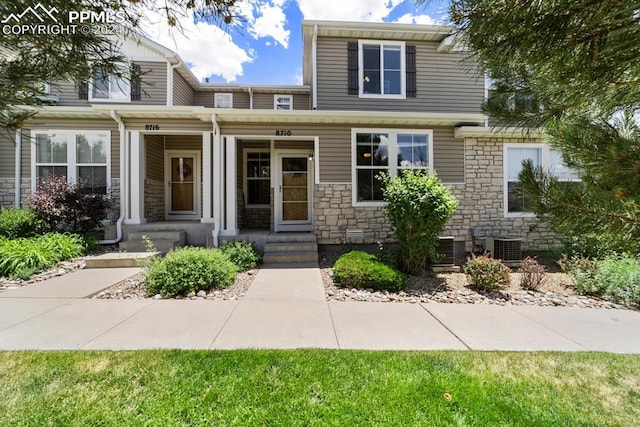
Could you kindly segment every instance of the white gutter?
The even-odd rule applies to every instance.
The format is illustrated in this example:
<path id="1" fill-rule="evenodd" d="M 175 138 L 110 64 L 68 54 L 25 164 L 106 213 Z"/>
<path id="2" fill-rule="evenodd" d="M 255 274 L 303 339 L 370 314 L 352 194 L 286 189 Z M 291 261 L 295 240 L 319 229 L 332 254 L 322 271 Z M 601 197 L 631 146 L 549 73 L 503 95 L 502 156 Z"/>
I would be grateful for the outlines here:
<path id="1" fill-rule="evenodd" d="M 314 25 L 314 31 L 312 41 L 312 110 L 317 110 L 317 45 L 318 25 Z"/>
<path id="2" fill-rule="evenodd" d="M 16 129 L 15 144 L 16 142 L 15 155 L 15 207 L 20 209 L 21 203 L 21 143 L 22 145 L 21 131 Z"/>
<path id="3" fill-rule="evenodd" d="M 122 225 L 126 215 L 128 208 L 127 204 L 128 200 L 126 173 L 125 174 L 126 164 L 126 130 L 125 125 L 121 117 L 117 114 L 116 110 L 111 110 L 110 115 L 118 124 L 120 139 L 120 215 L 116 223 L 116 238 L 111 240 L 102 240 L 97 243 L 105 245 L 115 244 L 121 241 L 123 234 Z"/>
<path id="4" fill-rule="evenodd" d="M 167 106 L 172 106 L 174 101 L 173 96 L 174 75 L 174 71 L 180 66 L 182 65 L 182 60 L 179 60 L 178 63 L 171 65 L 170 61 L 168 64 L 167 88 Z"/>

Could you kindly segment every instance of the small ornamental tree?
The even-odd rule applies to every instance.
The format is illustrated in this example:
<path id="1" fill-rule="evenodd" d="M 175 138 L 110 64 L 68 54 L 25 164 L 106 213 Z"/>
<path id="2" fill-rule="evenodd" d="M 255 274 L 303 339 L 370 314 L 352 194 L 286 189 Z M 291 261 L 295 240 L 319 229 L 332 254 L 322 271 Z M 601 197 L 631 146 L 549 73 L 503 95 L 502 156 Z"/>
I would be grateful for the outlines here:
<path id="1" fill-rule="evenodd" d="M 88 193 L 82 181 L 68 182 L 65 177 L 50 176 L 47 180 L 40 180 L 37 190 L 29 196 L 26 204 L 36 215 L 42 221 L 51 229 L 82 234 L 86 234 L 100 228 L 102 220 L 106 218 L 112 203 L 106 195 Z"/>
<path id="2" fill-rule="evenodd" d="M 395 178 L 381 177 L 385 185 L 384 190 L 385 210 L 394 228 L 398 242 L 399 256 L 399 265 L 402 270 L 414 274 L 420 274 L 426 271 L 429 260 L 437 261 L 438 256 L 436 252 L 439 236 L 457 208 L 458 200 L 445 185 L 440 182 L 436 174 L 428 171 L 422 172 L 408 170 L 403 172 L 401 176 Z"/>

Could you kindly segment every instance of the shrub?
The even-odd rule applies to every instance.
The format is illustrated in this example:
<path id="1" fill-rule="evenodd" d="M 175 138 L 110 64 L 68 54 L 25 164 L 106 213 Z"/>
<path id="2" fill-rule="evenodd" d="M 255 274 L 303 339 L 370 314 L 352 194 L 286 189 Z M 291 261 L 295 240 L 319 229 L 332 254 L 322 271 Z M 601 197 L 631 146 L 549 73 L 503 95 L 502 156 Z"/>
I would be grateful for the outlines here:
<path id="1" fill-rule="evenodd" d="M 601 296 L 614 302 L 634 306 L 640 306 L 640 261 L 633 256 L 616 256 L 612 255 L 600 260 L 595 260 L 574 258 L 569 260 L 563 260 L 563 266 L 568 272 L 574 281 L 578 290 L 582 293 Z"/>
<path id="2" fill-rule="evenodd" d="M 70 234 L 49 233 L 42 236 L 27 238 L 12 239 L 0 238 L 0 276 L 10 276 L 23 279 L 29 277 L 35 272 L 49 268 L 61 261 L 82 255 L 87 250 L 82 236 Z"/>
<path id="3" fill-rule="evenodd" d="M 399 291 L 405 287 L 406 277 L 402 272 L 398 271 L 391 266 L 380 261 L 375 256 L 362 251 L 351 251 L 339 257 L 334 266 L 333 271 L 333 277 L 337 285 L 341 287 L 356 288 L 370 288 L 374 290 L 383 290 L 393 292 Z"/>
<path id="4" fill-rule="evenodd" d="M 521 274 L 521 282 L 520 284 L 523 289 L 531 290 L 535 290 L 539 289 L 545 278 L 546 272 L 546 268 L 542 265 L 534 258 L 530 257 L 526 257 L 522 262 L 519 271 Z"/>
<path id="5" fill-rule="evenodd" d="M 387 215 L 393 226 L 398 243 L 400 269 L 417 275 L 426 271 L 428 260 L 438 261 L 436 250 L 438 243 L 438 237 L 454 213 L 458 203 L 457 199 L 446 186 L 439 181 L 435 173 L 427 172 L 416 172 L 409 170 L 395 178 L 384 177 L 384 198 L 387 203 L 385 209 Z"/>
<path id="6" fill-rule="evenodd" d="M 223 242 L 219 249 L 235 264 L 241 272 L 249 270 L 258 266 L 261 262 L 261 256 L 254 243 L 243 241 L 231 242 Z"/>
<path id="7" fill-rule="evenodd" d="M 510 269 L 499 260 L 494 259 L 484 255 L 477 257 L 473 256 L 467 260 L 464 271 L 470 284 L 474 287 L 487 292 L 491 292 L 498 291 L 510 285 Z"/>
<path id="8" fill-rule="evenodd" d="M 105 219 L 112 204 L 111 200 L 105 195 L 87 193 L 83 181 L 67 182 L 65 177 L 52 177 L 46 180 L 40 180 L 37 190 L 29 197 L 27 204 L 44 223 L 51 229 L 85 234 L 100 229 L 101 221 Z"/>
<path id="9" fill-rule="evenodd" d="M 160 294 L 166 296 L 186 295 L 191 292 L 206 291 L 212 288 L 224 288 L 234 283 L 237 273 L 237 266 L 226 257 L 221 250 L 190 247 L 186 247 L 169 252 L 164 258 L 151 263 L 146 272 L 146 288 L 149 295 Z"/>
<path id="10" fill-rule="evenodd" d="M 27 237 L 32 237 L 44 233 L 46 230 L 46 226 L 31 209 L 16 209 L 18 208 L 8 209 L 0 208 L 0 236 L 12 239 Z"/>

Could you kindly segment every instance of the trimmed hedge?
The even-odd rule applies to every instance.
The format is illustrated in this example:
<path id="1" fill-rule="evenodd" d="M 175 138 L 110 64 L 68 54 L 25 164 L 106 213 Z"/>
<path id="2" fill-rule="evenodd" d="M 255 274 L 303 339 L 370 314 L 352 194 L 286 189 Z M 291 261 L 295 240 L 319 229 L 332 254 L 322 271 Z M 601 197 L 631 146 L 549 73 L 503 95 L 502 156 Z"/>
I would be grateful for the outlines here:
<path id="1" fill-rule="evenodd" d="M 186 295 L 191 292 L 197 292 L 201 290 L 207 291 L 213 288 L 224 288 L 233 284 L 237 275 L 238 267 L 219 249 L 209 249 L 193 247 L 183 247 L 170 252 L 163 258 L 152 262 L 146 269 L 146 288 L 149 295 L 160 294 L 164 296 L 171 296 Z"/>
<path id="2" fill-rule="evenodd" d="M 473 256 L 468 260 L 465 266 L 464 271 L 470 284 L 477 289 L 489 292 L 498 291 L 510 285 L 510 269 L 499 260 L 483 255 L 478 257 Z"/>
<path id="3" fill-rule="evenodd" d="M 333 278 L 336 284 L 341 287 L 352 288 L 371 289 L 379 291 L 383 291 L 396 292 L 403 289 L 406 283 L 406 276 L 401 272 L 389 265 L 382 262 L 375 256 L 362 251 L 351 251 L 341 256 L 336 262 L 333 269 Z"/>

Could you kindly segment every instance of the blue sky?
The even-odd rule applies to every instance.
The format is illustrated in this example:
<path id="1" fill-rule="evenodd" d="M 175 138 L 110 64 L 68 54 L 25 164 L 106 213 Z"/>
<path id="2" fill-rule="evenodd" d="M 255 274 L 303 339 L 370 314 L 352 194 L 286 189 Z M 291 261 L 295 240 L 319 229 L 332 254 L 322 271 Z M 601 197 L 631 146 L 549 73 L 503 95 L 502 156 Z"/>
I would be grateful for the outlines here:
<path id="1" fill-rule="evenodd" d="M 301 19 L 346 21 L 395 22 L 426 24 L 440 23 L 446 19 L 447 2 L 443 0 L 429 1 L 427 5 L 416 6 L 412 0 L 242 0 L 240 4 L 239 13 L 243 18 L 236 28 L 223 29 L 201 22 L 195 23 L 183 18 L 181 32 L 169 31 L 160 17 L 151 17 L 146 32 L 150 38 L 179 53 L 200 80 L 206 77 L 212 82 L 227 82 L 261 84 L 300 84 L 302 73 L 302 48 Z"/>

